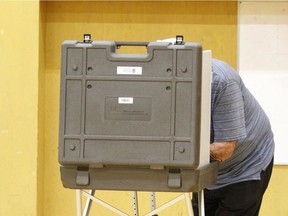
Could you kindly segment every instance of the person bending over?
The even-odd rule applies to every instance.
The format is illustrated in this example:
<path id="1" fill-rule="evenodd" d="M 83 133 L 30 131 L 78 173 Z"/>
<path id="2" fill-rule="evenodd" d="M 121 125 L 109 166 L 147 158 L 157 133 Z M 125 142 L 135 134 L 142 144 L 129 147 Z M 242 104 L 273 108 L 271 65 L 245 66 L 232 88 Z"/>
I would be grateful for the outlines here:
<path id="1" fill-rule="evenodd" d="M 205 210 L 205 216 L 256 216 L 259 212 L 263 196 L 268 185 L 272 173 L 275 143 L 269 120 L 262 108 L 246 87 L 238 73 L 226 63 L 216 59 L 212 59 L 212 77 L 213 75 L 211 94 L 211 115 L 210 154 L 211 160 L 219 161 L 219 168 L 216 183 L 204 190 Z M 193 198 L 192 200 L 194 215 L 198 215 L 197 193 L 193 193 Z"/>

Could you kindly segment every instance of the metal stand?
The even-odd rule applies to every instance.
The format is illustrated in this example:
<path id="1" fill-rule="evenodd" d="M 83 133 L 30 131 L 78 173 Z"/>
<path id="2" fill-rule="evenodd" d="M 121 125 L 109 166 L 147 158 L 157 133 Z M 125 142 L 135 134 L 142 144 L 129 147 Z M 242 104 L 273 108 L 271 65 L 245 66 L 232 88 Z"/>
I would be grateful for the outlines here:
<path id="1" fill-rule="evenodd" d="M 129 216 L 129 215 L 99 199 L 95 197 L 95 190 L 91 190 L 87 191 L 81 190 L 77 189 L 79 190 L 76 190 L 76 204 L 77 216 L 88 216 L 92 203 L 93 202 L 97 203 L 106 208 L 109 209 L 120 216 Z M 151 212 L 148 213 L 143 216 L 153 216 L 157 215 L 157 213 L 167 208 L 184 199 L 185 201 L 188 216 L 193 216 L 193 212 L 192 207 L 191 198 L 189 193 L 184 193 L 157 208 L 156 205 L 156 199 L 155 192 L 151 192 L 150 195 L 150 202 Z M 198 194 L 199 214 L 199 216 L 205 216 L 204 207 L 204 194 L 202 189 Z M 139 215 L 138 206 L 138 199 L 137 192 L 133 190 L 132 195 L 133 216 L 137 216 Z M 83 195 L 87 197 L 86 204 L 82 214 L 82 199 L 81 195 Z"/>

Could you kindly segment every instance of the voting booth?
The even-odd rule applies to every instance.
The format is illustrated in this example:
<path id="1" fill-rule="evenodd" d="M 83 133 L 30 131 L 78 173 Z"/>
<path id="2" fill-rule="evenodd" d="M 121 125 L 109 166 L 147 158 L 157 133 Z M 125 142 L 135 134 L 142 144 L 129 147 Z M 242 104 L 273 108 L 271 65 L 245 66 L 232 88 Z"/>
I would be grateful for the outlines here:
<path id="1" fill-rule="evenodd" d="M 183 42 L 183 37 L 177 35 L 175 43 L 162 41 L 158 42 L 134 42 L 92 41 L 89 35 L 85 35 L 83 41 L 64 41 L 62 45 L 60 119 L 59 142 L 59 158 L 62 184 L 67 188 L 77 189 L 146 191 L 183 192 L 199 191 L 215 182 L 218 164 L 210 162 L 209 148 L 210 136 L 211 53 L 202 51 L 201 43 Z M 117 51 L 124 46 L 143 46 L 147 48 L 147 53 L 141 54 L 122 54 Z"/>

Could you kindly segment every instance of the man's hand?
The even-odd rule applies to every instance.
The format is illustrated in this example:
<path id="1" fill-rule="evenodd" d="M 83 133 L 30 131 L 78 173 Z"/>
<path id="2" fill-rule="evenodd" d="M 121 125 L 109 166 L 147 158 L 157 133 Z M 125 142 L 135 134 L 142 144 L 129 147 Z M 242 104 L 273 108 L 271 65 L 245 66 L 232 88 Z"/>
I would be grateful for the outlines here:
<path id="1" fill-rule="evenodd" d="M 211 159 L 221 162 L 222 162 L 231 157 L 233 153 L 236 146 L 236 140 L 232 141 L 220 142 L 215 142 L 211 144 L 210 145 L 210 155 Z"/>

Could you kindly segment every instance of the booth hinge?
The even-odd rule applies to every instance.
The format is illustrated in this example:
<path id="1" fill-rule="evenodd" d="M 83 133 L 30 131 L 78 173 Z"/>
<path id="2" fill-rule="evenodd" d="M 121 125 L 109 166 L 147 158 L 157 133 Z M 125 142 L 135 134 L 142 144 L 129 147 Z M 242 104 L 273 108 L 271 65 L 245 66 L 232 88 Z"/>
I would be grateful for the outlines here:
<path id="1" fill-rule="evenodd" d="M 83 167 L 77 169 L 76 178 L 76 184 L 79 185 L 85 186 L 89 185 L 90 182 L 89 169 L 85 167 L 86 168 L 81 168 Z"/>
<path id="2" fill-rule="evenodd" d="M 168 187 L 171 188 L 181 188 L 182 184 L 181 174 L 181 170 L 179 169 L 169 169 L 168 178 Z"/>

